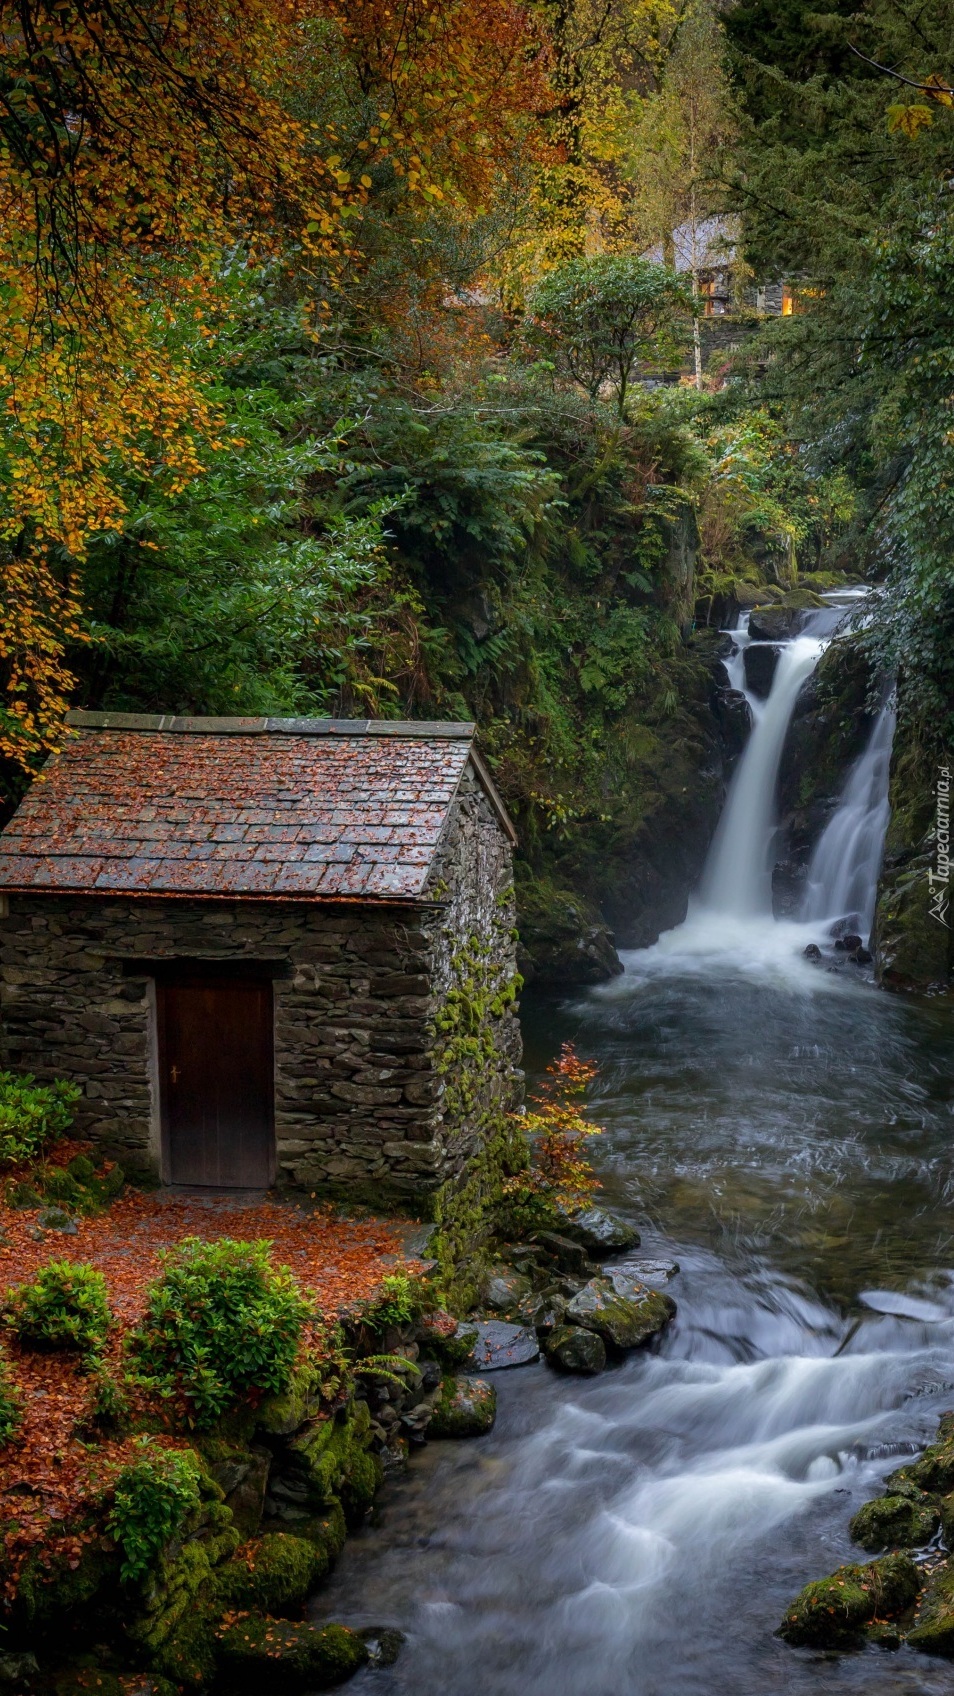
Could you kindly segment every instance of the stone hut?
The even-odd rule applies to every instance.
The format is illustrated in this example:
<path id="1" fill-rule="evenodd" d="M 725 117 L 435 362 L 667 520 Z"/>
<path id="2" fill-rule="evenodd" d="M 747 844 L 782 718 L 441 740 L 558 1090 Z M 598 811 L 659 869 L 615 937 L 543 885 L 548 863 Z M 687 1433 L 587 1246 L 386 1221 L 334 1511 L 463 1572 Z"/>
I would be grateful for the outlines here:
<path id="1" fill-rule="evenodd" d="M 475 746 L 473 724 L 73 713 L 71 738 L 34 785 L 0 838 L 0 1065 L 44 1079 L 67 1078 L 82 1087 L 77 1128 L 122 1162 L 173 1184 L 258 1188 L 274 1184 L 420 1206 L 463 1169 L 521 1086 L 510 820 Z"/>

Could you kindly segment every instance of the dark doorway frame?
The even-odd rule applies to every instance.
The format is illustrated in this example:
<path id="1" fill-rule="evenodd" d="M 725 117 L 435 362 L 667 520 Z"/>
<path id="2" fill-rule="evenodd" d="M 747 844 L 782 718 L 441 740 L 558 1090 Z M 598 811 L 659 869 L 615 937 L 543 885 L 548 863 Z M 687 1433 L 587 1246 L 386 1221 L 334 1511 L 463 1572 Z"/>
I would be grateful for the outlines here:
<path id="1" fill-rule="evenodd" d="M 229 1190 L 269 1188 L 274 1182 L 277 1168 L 275 1125 L 274 978 L 287 974 L 273 962 L 181 959 L 150 963 L 149 976 L 154 979 L 157 1076 L 161 1174 L 164 1185 Z M 221 990 L 225 992 L 246 987 L 266 993 L 266 1017 L 260 1021 L 257 1034 L 265 1046 L 260 1056 L 263 1118 L 259 1120 L 260 1152 L 266 1155 L 258 1171 L 249 1175 L 248 1180 L 202 1176 L 185 1179 L 174 1171 L 174 1117 L 171 1111 L 168 1077 L 170 1039 L 175 1043 L 178 1035 L 170 1037 L 169 1014 L 170 999 L 176 990 Z M 129 962 L 134 969 L 130 975 L 146 975 L 141 971 L 146 962 Z"/>

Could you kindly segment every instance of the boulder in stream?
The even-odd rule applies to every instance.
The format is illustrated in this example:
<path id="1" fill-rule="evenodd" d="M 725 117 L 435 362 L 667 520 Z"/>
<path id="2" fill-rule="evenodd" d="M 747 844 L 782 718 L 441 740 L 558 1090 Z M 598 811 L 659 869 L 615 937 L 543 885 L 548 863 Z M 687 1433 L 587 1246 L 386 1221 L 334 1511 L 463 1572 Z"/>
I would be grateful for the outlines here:
<path id="1" fill-rule="evenodd" d="M 319 1690 L 341 1683 L 369 1660 L 369 1650 L 358 1634 L 343 1626 L 333 1624 L 320 1627 L 303 1622 L 292 1622 L 252 1613 L 241 1616 L 221 1632 L 217 1652 L 221 1670 L 228 1684 L 246 1689 Z"/>
<path id="2" fill-rule="evenodd" d="M 618 1271 L 590 1280 L 569 1303 L 566 1310 L 567 1322 L 597 1333 L 605 1343 L 616 1349 L 629 1349 L 644 1343 L 664 1328 L 676 1313 L 676 1304 L 669 1296 L 638 1283 Z"/>
<path id="3" fill-rule="evenodd" d="M 767 699 L 771 691 L 780 652 L 779 647 L 764 645 L 752 645 L 746 648 L 744 656 L 744 668 L 746 685 L 750 692 L 762 699 Z"/>
<path id="4" fill-rule="evenodd" d="M 868 1565 L 844 1565 L 827 1578 L 808 1584 L 790 1606 L 777 1634 L 793 1645 L 820 1648 L 848 1648 L 863 1646 L 865 1628 L 872 1620 L 896 1616 L 914 1604 L 920 1588 L 920 1572 L 909 1555 L 894 1553 Z"/>
<path id="5" fill-rule="evenodd" d="M 925 1590 L 914 1627 L 906 1636 L 907 1645 L 923 1652 L 954 1657 L 954 1562 L 948 1562 L 931 1577 Z"/>
<path id="6" fill-rule="evenodd" d="M 497 1321 L 489 1321 L 467 1325 L 467 1331 L 477 1333 L 468 1362 L 478 1371 L 492 1371 L 529 1364 L 539 1357 L 540 1350 L 535 1334 L 527 1328 Z"/>
<path id="7" fill-rule="evenodd" d="M 522 1273 L 505 1266 L 498 1266 L 491 1269 L 481 1286 L 480 1295 L 482 1306 L 495 1313 L 508 1314 L 514 1311 L 532 1292 L 531 1280 Z"/>
<path id="8" fill-rule="evenodd" d="M 545 1345 L 546 1360 L 555 1368 L 566 1373 L 593 1375 L 603 1370 L 607 1362 L 606 1348 L 600 1335 L 579 1325 L 559 1325 L 550 1332 Z"/>
<path id="9" fill-rule="evenodd" d="M 560 1215 L 559 1231 L 561 1235 L 580 1245 L 589 1255 L 596 1256 L 625 1252 L 638 1246 L 640 1241 L 639 1233 L 625 1220 L 594 1206 L 573 1213 Z"/>
<path id="10" fill-rule="evenodd" d="M 917 1548 L 929 1542 L 940 1524 L 940 1511 L 931 1498 L 893 1494 L 879 1497 L 863 1505 L 853 1517 L 850 1527 L 851 1536 L 861 1547 L 873 1552 L 887 1548 Z"/>
<path id="11" fill-rule="evenodd" d="M 449 1376 L 442 1381 L 441 1389 L 426 1434 L 432 1438 L 464 1438 L 482 1435 L 492 1428 L 496 1413 L 496 1390 L 482 1379 L 463 1376 Z"/>

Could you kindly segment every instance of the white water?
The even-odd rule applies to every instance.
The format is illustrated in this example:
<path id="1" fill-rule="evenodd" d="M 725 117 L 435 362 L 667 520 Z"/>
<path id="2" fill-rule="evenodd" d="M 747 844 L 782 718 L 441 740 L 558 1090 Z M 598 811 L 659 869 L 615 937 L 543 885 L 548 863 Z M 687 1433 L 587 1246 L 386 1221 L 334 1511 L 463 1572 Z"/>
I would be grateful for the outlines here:
<path id="1" fill-rule="evenodd" d="M 882 708 L 865 751 L 853 767 L 838 807 L 816 846 L 810 863 L 803 912 L 804 920 L 818 922 L 857 914 L 859 931 L 867 938 L 873 919 L 877 885 L 889 816 L 888 777 L 896 714 L 890 701 Z"/>
<path id="2" fill-rule="evenodd" d="M 894 710 L 887 704 L 878 718 L 868 746 L 851 771 L 837 807 L 813 854 L 802 913 L 798 919 L 774 919 L 772 904 L 773 848 L 777 834 L 776 789 L 783 749 L 800 692 L 817 665 L 845 608 L 840 603 L 811 616 L 814 633 L 801 635 L 782 647 L 768 698 L 763 701 L 745 686 L 745 651 L 752 645 L 745 614 L 734 636 L 735 650 L 725 663 L 730 685 L 745 694 L 754 725 L 731 783 L 706 865 L 701 888 L 683 924 L 661 935 L 654 947 L 622 955 L 626 974 L 596 993 L 613 998 L 629 993 L 632 973 L 642 979 L 682 973 L 705 976 L 715 971 L 808 989 L 841 990 L 845 980 L 804 959 L 807 944 L 829 945 L 831 923 L 850 916 L 865 937 L 870 930 L 888 816 L 888 772 L 894 727 Z"/>
<path id="3" fill-rule="evenodd" d="M 702 891 L 702 904 L 713 911 L 736 918 L 772 914 L 772 873 L 771 850 L 775 832 L 775 788 L 785 739 L 799 692 L 817 664 L 826 644 L 805 635 L 790 642 L 781 650 L 769 697 L 756 716 L 751 736 L 733 779 L 708 860 Z"/>

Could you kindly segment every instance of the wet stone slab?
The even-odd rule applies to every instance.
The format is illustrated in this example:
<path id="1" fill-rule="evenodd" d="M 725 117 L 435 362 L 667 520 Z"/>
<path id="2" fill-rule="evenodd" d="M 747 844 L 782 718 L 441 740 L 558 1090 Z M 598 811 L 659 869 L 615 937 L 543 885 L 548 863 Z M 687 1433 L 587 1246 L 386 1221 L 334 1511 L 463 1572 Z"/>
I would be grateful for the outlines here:
<path id="1" fill-rule="evenodd" d="M 540 1348 L 535 1332 L 526 1328 L 497 1321 L 468 1323 L 458 1328 L 458 1334 L 476 1331 L 477 1339 L 466 1365 L 467 1370 L 492 1371 L 529 1364 L 539 1358 Z"/>

